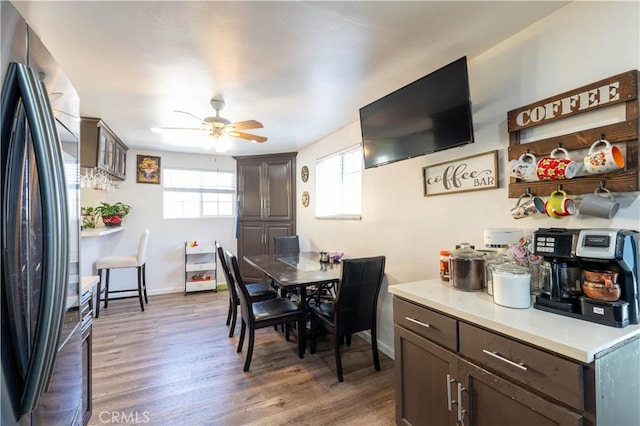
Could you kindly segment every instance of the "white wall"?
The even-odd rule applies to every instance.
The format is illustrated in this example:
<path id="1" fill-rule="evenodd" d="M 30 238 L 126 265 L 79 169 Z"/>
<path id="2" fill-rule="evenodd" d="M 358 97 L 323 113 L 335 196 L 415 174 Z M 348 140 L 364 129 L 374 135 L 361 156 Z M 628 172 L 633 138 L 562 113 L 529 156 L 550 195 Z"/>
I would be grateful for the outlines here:
<path id="1" fill-rule="evenodd" d="M 81 206 L 98 205 L 101 200 L 111 203 L 119 201 L 132 206 L 131 212 L 122 220 L 126 231 L 101 238 L 102 247 L 98 250 L 93 237 L 90 242 L 85 238 L 81 243 L 81 259 L 83 275 L 90 271 L 95 274 L 95 253 L 108 254 L 127 253 L 136 253 L 140 235 L 146 228 L 150 228 L 150 235 L 147 268 L 147 290 L 150 295 L 184 291 L 184 245 L 187 240 L 208 241 L 217 240 L 225 249 L 236 250 L 235 218 L 199 219 L 163 219 L 163 194 L 162 185 L 136 183 L 135 173 L 136 155 L 152 155 L 161 157 L 161 167 L 166 167 L 236 171 L 236 162 L 232 157 L 129 150 L 127 154 L 127 178 L 115 193 L 106 193 L 102 191 L 82 190 L 81 197 Z M 111 273 L 112 289 L 136 287 L 136 276 L 134 270 L 122 270 Z M 218 282 L 227 282 L 222 271 L 218 266 Z"/>
<path id="2" fill-rule="evenodd" d="M 386 280 L 379 299 L 379 345 L 386 354 L 393 355 L 393 330 L 391 297 L 386 285 L 438 277 L 438 251 L 451 248 L 457 243 L 467 241 L 483 247 L 483 229 L 509 227 L 533 229 L 554 226 L 577 228 L 605 227 L 638 229 L 640 225 L 640 205 L 638 193 L 616 194 L 622 206 L 613 221 L 576 216 L 560 221 L 542 216 L 517 221 L 511 218 L 509 211 L 516 201 L 508 198 L 508 179 L 505 175 L 508 138 L 506 119 L 510 110 L 640 66 L 639 2 L 574 2 L 479 56 L 468 58 L 476 142 L 471 145 L 367 170 L 363 173 L 363 213 L 361 221 L 318 220 L 314 218 L 315 162 L 317 158 L 362 142 L 358 121 L 300 151 L 297 158 L 297 193 L 298 206 L 297 227 L 303 249 L 322 249 L 344 252 L 350 256 L 387 255 Z M 500 152 L 500 189 L 428 197 L 423 196 L 422 167 L 496 149 Z M 310 206 L 304 209 L 299 201 L 304 190 L 310 193 Z M 300 181 L 300 168 L 305 165 L 310 169 L 309 182 Z M 434 70 L 425 68 L 424 75 Z"/>

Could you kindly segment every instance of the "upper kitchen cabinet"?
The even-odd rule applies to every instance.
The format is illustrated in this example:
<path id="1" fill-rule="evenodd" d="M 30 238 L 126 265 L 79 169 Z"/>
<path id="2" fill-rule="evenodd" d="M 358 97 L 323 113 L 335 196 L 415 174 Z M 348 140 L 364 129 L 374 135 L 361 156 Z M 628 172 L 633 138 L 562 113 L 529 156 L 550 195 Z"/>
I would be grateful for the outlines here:
<path id="1" fill-rule="evenodd" d="M 236 157 L 238 164 L 238 190 L 240 207 L 239 214 L 241 220 L 262 221 L 293 221 L 295 217 L 294 189 L 295 177 L 295 153 L 245 157 Z"/>
<path id="2" fill-rule="evenodd" d="M 125 180 L 126 176 L 126 155 L 128 148 L 105 123 L 100 118 L 82 117 L 81 124 L 81 167 L 96 168 L 107 173 L 120 180 Z"/>

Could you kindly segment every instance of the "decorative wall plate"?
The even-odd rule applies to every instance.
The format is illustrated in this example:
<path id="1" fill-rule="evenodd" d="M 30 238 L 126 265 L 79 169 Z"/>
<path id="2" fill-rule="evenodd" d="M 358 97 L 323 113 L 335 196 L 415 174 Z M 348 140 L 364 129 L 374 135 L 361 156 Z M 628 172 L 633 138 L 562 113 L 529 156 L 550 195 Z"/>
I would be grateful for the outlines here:
<path id="1" fill-rule="evenodd" d="M 301 170 L 301 177 L 303 182 L 307 182 L 309 177 L 309 170 L 307 166 L 303 166 Z"/>
<path id="2" fill-rule="evenodd" d="M 304 191 L 302 195 L 302 203 L 304 207 L 308 207 L 310 199 L 309 193 L 308 191 Z"/>

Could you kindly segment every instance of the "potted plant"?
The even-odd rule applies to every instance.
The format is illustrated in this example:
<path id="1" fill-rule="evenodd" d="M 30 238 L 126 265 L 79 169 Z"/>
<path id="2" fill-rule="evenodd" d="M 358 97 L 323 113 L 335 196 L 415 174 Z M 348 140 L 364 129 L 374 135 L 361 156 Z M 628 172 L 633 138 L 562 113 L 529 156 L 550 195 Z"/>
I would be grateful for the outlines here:
<path id="1" fill-rule="evenodd" d="M 101 205 L 95 208 L 102 218 L 103 223 L 108 227 L 121 226 L 122 218 L 128 214 L 131 209 L 131 206 L 118 202 L 114 204 L 109 204 L 101 201 Z"/>
<path id="2" fill-rule="evenodd" d="M 96 219 L 99 214 L 96 209 L 97 208 L 91 207 L 81 207 L 82 225 L 83 229 L 94 229 L 96 224 Z"/>

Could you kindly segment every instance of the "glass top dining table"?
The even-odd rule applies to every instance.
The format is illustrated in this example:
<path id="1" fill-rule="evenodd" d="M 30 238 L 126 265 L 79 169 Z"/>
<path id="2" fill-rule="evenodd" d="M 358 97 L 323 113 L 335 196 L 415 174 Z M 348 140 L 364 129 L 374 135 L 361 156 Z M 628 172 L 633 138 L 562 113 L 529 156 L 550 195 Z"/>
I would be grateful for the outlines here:
<path id="1" fill-rule="evenodd" d="M 319 261 L 320 255 L 318 252 L 308 251 L 306 252 L 301 252 L 296 255 L 277 255 L 271 254 L 263 255 L 245 256 L 244 260 L 252 266 L 258 269 L 274 280 L 277 285 L 287 288 L 294 287 L 300 287 L 303 291 L 305 286 L 316 285 L 338 281 L 340 277 L 341 271 L 340 263 L 328 264 Z"/>
<path id="2" fill-rule="evenodd" d="M 322 284 L 336 282 L 340 279 L 341 269 L 340 263 L 324 263 L 319 261 L 321 255 L 317 252 L 301 252 L 296 255 L 264 255 L 244 256 L 245 261 L 268 276 L 279 286 L 288 290 L 296 290 L 299 296 L 299 302 L 303 311 L 307 311 L 307 287 Z M 298 337 L 304 342 L 302 347 L 306 347 L 306 327 L 299 331 Z"/>

